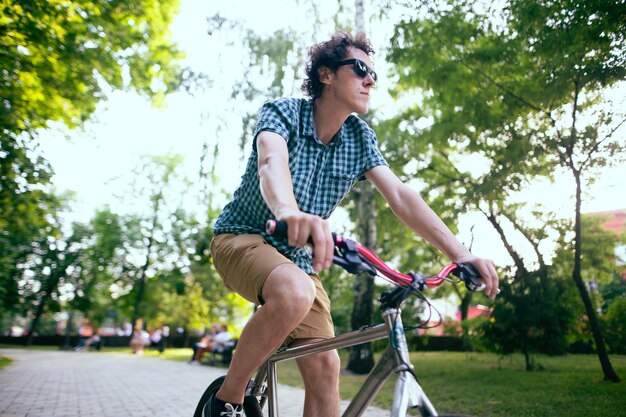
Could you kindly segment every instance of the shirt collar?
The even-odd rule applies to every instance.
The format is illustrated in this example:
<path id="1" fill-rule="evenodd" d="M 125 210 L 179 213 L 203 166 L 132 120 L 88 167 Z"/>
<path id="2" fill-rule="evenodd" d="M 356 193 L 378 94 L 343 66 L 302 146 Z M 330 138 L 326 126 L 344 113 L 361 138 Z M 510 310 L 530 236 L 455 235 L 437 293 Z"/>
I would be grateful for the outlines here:
<path id="1" fill-rule="evenodd" d="M 314 140 L 320 143 L 319 139 L 316 138 L 314 130 L 313 107 L 314 103 L 314 99 L 309 99 L 304 102 L 303 121 L 303 127 L 302 132 L 303 136 L 309 137 Z M 338 146 L 342 143 L 344 134 L 345 124 L 344 122 L 339 130 L 335 135 L 333 139 L 328 146 Z"/>

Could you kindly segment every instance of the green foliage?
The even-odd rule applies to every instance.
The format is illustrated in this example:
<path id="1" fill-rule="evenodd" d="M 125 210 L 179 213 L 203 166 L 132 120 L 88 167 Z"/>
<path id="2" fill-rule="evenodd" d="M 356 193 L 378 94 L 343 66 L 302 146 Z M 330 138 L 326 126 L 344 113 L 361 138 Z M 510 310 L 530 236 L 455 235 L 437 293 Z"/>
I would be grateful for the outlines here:
<path id="1" fill-rule="evenodd" d="M 626 281 L 617 271 L 613 275 L 613 279 L 609 282 L 604 284 L 600 283 L 598 286 L 598 291 L 602 299 L 603 303 L 602 307 L 602 311 L 605 312 L 613 302 L 613 301 L 622 297 L 626 297 Z"/>
<path id="2" fill-rule="evenodd" d="M 352 308 L 354 300 L 354 293 L 353 289 L 355 276 L 343 272 L 337 271 L 339 268 L 331 268 L 331 272 L 324 273 L 321 277 L 325 289 L 332 303 L 331 314 L 336 334 L 341 334 L 346 333 L 352 330 L 351 325 L 351 320 Z"/>
<path id="3" fill-rule="evenodd" d="M 558 354 L 566 354 L 582 310 L 582 307 L 576 297 L 575 287 L 568 276 L 554 275 L 550 269 L 545 273 L 538 272 L 525 275 L 517 275 L 512 282 L 503 282 L 501 287 L 502 291 L 496 302 L 491 318 L 482 329 L 483 341 L 486 345 L 501 354 L 508 354 L 521 351 L 527 354 L 535 353 Z"/>
<path id="4" fill-rule="evenodd" d="M 612 281 L 617 270 L 615 254 L 615 250 L 619 242 L 618 236 L 611 231 L 607 230 L 602 226 L 603 220 L 602 218 L 587 216 L 582 216 L 582 224 L 584 239 L 581 245 L 582 255 L 581 259 L 582 273 L 583 278 L 598 284 L 605 284 Z"/>
<path id="5" fill-rule="evenodd" d="M 54 215 L 63 203 L 63 198 L 52 193 L 49 186 L 51 169 L 47 162 L 37 154 L 36 149 L 23 138 L 2 137 L 0 141 L 0 311 L 0 317 L 16 309 L 20 302 L 18 287 L 19 279 L 28 267 L 28 259 L 46 240 L 50 236 L 58 236 L 58 224 Z"/>
<path id="6" fill-rule="evenodd" d="M 80 272 L 80 261 L 84 254 L 84 247 L 81 242 L 84 237 L 84 227 L 75 227 L 71 235 L 67 237 L 62 236 L 60 232 L 46 236 L 45 241 L 37 242 L 32 248 L 19 278 L 20 311 L 23 316 L 32 318 L 29 334 L 28 344 L 32 343 L 32 336 L 37 333 L 42 319 L 46 319 L 46 313 L 60 312 L 65 288 L 58 285 L 68 278 Z"/>
<path id="7" fill-rule="evenodd" d="M 614 299 L 626 294 L 626 285 L 619 275 L 620 266 L 615 255 L 616 251 L 623 242 L 623 238 L 610 231 L 603 228 L 603 217 L 582 215 L 582 234 L 584 238 L 581 247 L 581 274 L 587 285 L 591 287 L 593 300 L 599 311 L 605 312 Z M 573 242 L 562 239 L 552 262 L 552 268 L 557 270 L 561 276 L 567 276 L 573 267 L 571 256 L 573 249 Z"/>
<path id="8" fill-rule="evenodd" d="M 500 201 L 512 192 L 518 191 L 534 176 L 551 176 L 556 164 L 567 165 L 570 156 L 587 167 L 606 163 L 624 149 L 610 135 L 621 124 L 602 112 L 595 114 L 596 123 L 581 129 L 575 123 L 581 119 L 567 113 L 574 104 L 574 113 L 581 112 L 600 102 L 599 89 L 613 85 L 626 76 L 623 22 L 613 16 L 625 7 L 618 1 L 601 5 L 583 2 L 556 2 L 539 6 L 535 2 L 511 1 L 501 10 L 482 10 L 478 2 L 452 1 L 442 10 L 425 10 L 425 17 L 406 20 L 397 25 L 388 56 L 399 76 L 395 95 L 422 93 L 424 98 L 395 119 L 401 142 L 406 135 L 413 139 L 404 148 L 406 155 L 422 155 L 420 165 L 426 173 L 431 169 L 441 182 L 448 180 L 454 188 L 467 190 L 460 204 L 476 203 L 482 199 Z M 472 154 L 481 158 L 485 165 L 480 174 L 452 168 L 455 158 L 450 158 L 451 153 Z M 571 130 L 563 127 L 573 121 Z"/>
<path id="9" fill-rule="evenodd" d="M 602 319 L 604 327 L 604 333 L 605 339 L 611 353 L 618 354 L 626 354 L 626 296 L 621 296 L 613 301 L 609 307 L 607 313 Z"/>
<path id="10" fill-rule="evenodd" d="M 506 285 L 494 313 L 495 321 L 491 336 L 497 334 L 501 351 L 538 349 L 553 352 L 562 351 L 571 322 L 572 304 L 556 305 L 566 287 L 559 277 L 567 277 L 574 266 L 571 261 L 569 271 L 563 270 L 563 262 L 548 270 L 550 255 L 540 248 L 555 234 L 563 236 L 564 224 L 540 209 L 531 214 L 540 226 L 532 226 L 519 212 L 522 206 L 514 203 L 518 193 L 536 178 L 550 179 L 559 166 L 571 171 L 576 182 L 576 194 L 580 193 L 582 172 L 591 181 L 595 168 L 620 161 L 625 155 L 625 144 L 615 133 L 623 126 L 624 114 L 604 100 L 603 90 L 626 78 L 626 47 L 624 33 L 624 2 L 560 1 L 541 3 L 524 0 L 514 0 L 501 4 L 455 0 L 445 3 L 422 3 L 421 13 L 414 13 L 396 25 L 388 56 L 394 67 L 399 82 L 393 93 L 400 99 L 421 93 L 421 99 L 387 124 L 396 135 L 387 135 L 385 144 L 397 152 L 399 163 L 411 168 L 425 183 L 424 192 L 445 213 L 461 213 L 468 210 L 479 210 L 496 230 L 513 262 L 514 282 Z M 591 236 L 585 269 L 606 269 L 606 247 Z M 523 237 L 524 245 L 514 244 L 512 231 Z M 522 255 L 525 246 L 533 251 L 534 260 Z M 415 162 L 403 155 L 420 155 Z M 543 313 L 526 308 L 526 302 Z M 573 258 L 573 246 L 568 255 Z"/>
<path id="11" fill-rule="evenodd" d="M 63 278 L 61 282 L 71 289 L 71 295 L 65 294 L 70 299 L 69 306 L 72 310 L 77 310 L 88 316 L 96 323 L 101 323 L 111 308 L 110 302 L 111 294 L 110 287 L 120 275 L 122 264 L 119 254 L 123 251 L 123 244 L 122 221 L 119 215 L 111 211 L 109 207 L 97 211 L 88 226 L 74 224 L 74 233 L 80 235 L 83 251 L 76 272 Z"/>
<path id="12" fill-rule="evenodd" d="M 115 89 L 133 88 L 157 99 L 178 87 L 181 81 L 180 69 L 172 62 L 182 54 L 172 45 L 168 28 L 178 7 L 178 0 L 147 0 L 127 2 L 119 1 L 108 2 L 80 0 L 69 2 L 52 1 L 42 2 L 20 1 L 5 1 L 1 2 L 0 39 L 4 51 L 0 58 L 0 66 L 3 70 L 0 94 L 3 98 L 0 116 L 3 137 L 10 133 L 16 135 L 47 126 L 49 121 L 62 121 L 70 127 L 76 126 L 88 118 L 97 104 L 106 94 L 106 84 Z"/>
<path id="13" fill-rule="evenodd" d="M 485 326 L 483 334 L 487 346 L 506 354 L 517 351 L 539 352 L 553 354 L 564 353 L 570 343 L 579 340 L 589 342 L 590 334 L 586 324 L 580 321 L 583 311 L 582 306 L 575 296 L 575 289 L 569 277 L 572 269 L 572 242 L 562 238 L 551 265 L 547 268 L 544 276 L 540 270 L 526 275 L 516 275 L 514 280 L 503 282 L 502 292 L 497 300 L 492 321 Z M 605 283 L 612 278 L 615 270 L 615 261 L 613 254 L 616 242 L 615 234 L 602 229 L 600 220 L 593 217 L 583 217 L 583 234 L 586 238 L 583 243 L 583 274 L 590 282 L 595 281 Z"/>
<path id="14" fill-rule="evenodd" d="M 179 87 L 189 73 L 184 74 L 174 62 L 182 56 L 171 43 L 168 27 L 178 7 L 178 0 L 145 0 L 128 2 L 78 1 L 67 2 L 51 1 L 42 2 L 0 1 L 0 42 L 3 47 L 0 57 L 0 98 L 0 226 L 0 315 L 15 309 L 21 301 L 17 284 L 30 265 L 29 259 L 40 258 L 48 240 L 53 241 L 60 237 L 56 219 L 62 198 L 54 195 L 50 188 L 51 168 L 37 149 L 37 130 L 48 127 L 50 121 L 61 121 L 72 129 L 85 121 L 111 89 L 133 89 L 154 99 L 156 105 L 166 93 Z"/>

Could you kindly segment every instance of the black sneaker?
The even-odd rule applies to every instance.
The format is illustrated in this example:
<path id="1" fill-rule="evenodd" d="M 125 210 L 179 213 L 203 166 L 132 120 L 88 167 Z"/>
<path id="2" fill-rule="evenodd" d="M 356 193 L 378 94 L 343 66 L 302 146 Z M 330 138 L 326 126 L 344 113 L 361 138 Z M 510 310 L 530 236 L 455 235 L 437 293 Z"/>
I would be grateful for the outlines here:
<path id="1" fill-rule="evenodd" d="M 244 415 L 243 406 L 240 404 L 233 404 L 222 401 L 216 398 L 215 394 L 211 396 L 209 401 L 205 404 L 203 412 L 203 417 L 245 417 Z"/>

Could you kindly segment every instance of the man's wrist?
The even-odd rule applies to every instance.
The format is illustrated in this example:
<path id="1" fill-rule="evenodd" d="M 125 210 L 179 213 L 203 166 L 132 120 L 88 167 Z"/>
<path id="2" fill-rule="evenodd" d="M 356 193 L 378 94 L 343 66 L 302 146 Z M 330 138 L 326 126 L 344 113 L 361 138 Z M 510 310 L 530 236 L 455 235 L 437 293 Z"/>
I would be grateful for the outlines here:
<path id="1" fill-rule="evenodd" d="M 470 259 L 474 257 L 469 250 L 465 249 L 465 250 L 457 252 L 451 256 L 449 256 L 449 259 L 454 262 L 465 262 L 469 259 Z"/>
<path id="2" fill-rule="evenodd" d="M 301 211 L 297 208 L 295 208 L 290 205 L 286 204 L 280 204 L 282 205 L 277 205 L 273 211 L 274 214 L 277 219 L 283 219 L 288 216 L 292 214 Z"/>

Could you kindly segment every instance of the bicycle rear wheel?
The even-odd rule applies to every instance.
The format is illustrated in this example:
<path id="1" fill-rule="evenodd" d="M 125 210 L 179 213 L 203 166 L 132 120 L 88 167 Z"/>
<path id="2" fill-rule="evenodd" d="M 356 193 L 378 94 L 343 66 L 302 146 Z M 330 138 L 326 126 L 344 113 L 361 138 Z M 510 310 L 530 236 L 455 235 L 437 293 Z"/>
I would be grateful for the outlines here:
<path id="1" fill-rule="evenodd" d="M 209 401 L 212 395 L 218 391 L 224 382 L 225 376 L 222 376 L 211 383 L 204 392 L 194 412 L 194 417 L 203 417 L 203 411 L 204 407 Z M 263 414 L 257 399 L 253 396 L 245 396 L 243 405 L 244 411 L 246 417 L 263 417 Z"/>

